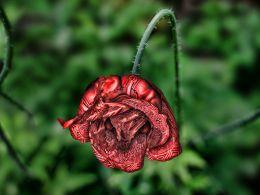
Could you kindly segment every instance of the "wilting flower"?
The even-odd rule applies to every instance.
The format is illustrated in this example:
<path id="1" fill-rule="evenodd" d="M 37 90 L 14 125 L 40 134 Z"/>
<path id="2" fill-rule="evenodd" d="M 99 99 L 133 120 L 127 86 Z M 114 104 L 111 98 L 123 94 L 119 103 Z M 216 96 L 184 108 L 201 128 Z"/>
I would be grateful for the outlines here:
<path id="1" fill-rule="evenodd" d="M 113 168 L 118 168 L 124 171 L 129 172 L 136 171 L 142 168 L 145 155 L 151 160 L 165 161 L 172 159 L 181 153 L 181 148 L 179 142 L 176 124 L 172 111 L 164 96 L 160 90 L 151 83 L 138 76 L 132 75 L 121 76 L 116 76 L 100 77 L 88 86 L 82 99 L 76 117 L 66 121 L 59 119 L 60 124 L 65 128 L 69 128 L 73 138 L 83 143 L 90 141 L 94 152 L 97 157 L 106 167 Z"/>

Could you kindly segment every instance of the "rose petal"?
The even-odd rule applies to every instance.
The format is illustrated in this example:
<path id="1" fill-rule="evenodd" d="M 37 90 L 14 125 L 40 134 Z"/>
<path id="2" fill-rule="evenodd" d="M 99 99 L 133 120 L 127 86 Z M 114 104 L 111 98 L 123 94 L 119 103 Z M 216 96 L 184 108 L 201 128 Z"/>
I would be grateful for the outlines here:
<path id="1" fill-rule="evenodd" d="M 113 126 L 116 130 L 117 138 L 118 141 L 125 140 L 131 141 L 134 137 L 140 128 L 145 124 L 147 120 L 144 117 L 143 113 L 142 113 L 139 111 L 131 109 L 132 110 L 129 110 L 120 114 L 114 116 L 110 118 L 111 122 Z"/>
<path id="2" fill-rule="evenodd" d="M 161 108 L 161 104 L 160 93 L 157 93 L 153 88 L 151 84 L 142 78 L 136 75 L 126 75 L 121 77 L 123 89 L 124 94 L 126 94 L 130 97 L 144 100 L 152 104 L 158 108 L 160 112 Z"/>
<path id="3" fill-rule="evenodd" d="M 88 127 L 89 129 L 89 123 L 93 122 L 99 119 L 106 118 L 116 115 L 129 109 L 129 107 L 123 104 L 117 103 L 104 103 L 103 101 L 99 101 L 99 102 L 94 105 L 96 106 L 89 107 L 87 111 L 82 114 L 75 117 L 67 121 L 66 121 L 62 119 L 58 119 L 58 120 L 63 127 L 64 128 L 69 128 L 71 134 L 73 138 L 83 143 L 90 141 L 89 138 L 89 132 Z"/>
<path id="4" fill-rule="evenodd" d="M 80 103 L 78 111 L 78 115 L 80 115 L 87 111 L 95 102 L 95 100 L 99 92 L 99 85 L 100 79 L 96 79 L 96 80 L 89 84 L 80 102 Z"/>
<path id="5" fill-rule="evenodd" d="M 79 140 L 82 143 L 88 142 L 89 140 L 89 131 L 88 133 L 89 124 L 88 122 L 84 123 L 78 123 L 79 117 L 74 117 L 76 118 L 71 119 L 67 121 L 66 121 L 62 119 L 58 119 L 58 120 L 63 127 L 64 128 L 69 128 L 72 136 L 75 140 Z"/>
<path id="6" fill-rule="evenodd" d="M 106 166 L 110 168 L 118 168 L 124 171 L 129 172 L 135 171 L 142 168 L 146 149 L 146 135 L 141 133 L 137 134 L 130 143 L 122 141 L 118 141 L 116 137 L 116 131 L 106 130 L 105 128 L 101 128 L 101 130 L 97 130 L 100 128 L 95 123 L 91 125 L 90 132 L 90 140 L 94 151 L 100 161 Z M 105 122 L 102 122 L 103 127 Z"/>
<path id="7" fill-rule="evenodd" d="M 148 159 L 153 160 L 164 161 L 169 160 L 177 156 L 181 153 L 181 147 L 179 141 L 177 129 L 177 127 L 173 116 L 171 110 L 167 109 L 169 108 L 165 102 L 162 102 L 162 112 L 166 114 L 167 117 L 169 122 L 168 122 L 170 129 L 170 134 L 169 138 L 166 143 L 160 146 L 153 148 L 148 148 L 146 154 L 148 158 Z"/>
<path id="8" fill-rule="evenodd" d="M 154 139 L 155 137 L 153 136 L 159 136 L 160 134 L 160 138 L 156 144 L 154 141 L 147 140 L 149 141 L 147 142 L 154 145 L 149 145 L 149 147 L 155 147 L 161 145 L 165 143 L 169 137 L 169 134 L 170 130 L 168 125 L 166 121 L 167 119 L 165 115 L 161 114 L 159 114 L 158 109 L 158 108 L 147 102 L 143 100 L 141 100 L 130 98 L 132 99 L 128 99 L 122 100 L 122 103 L 127 105 L 133 108 L 142 112 L 143 112 L 150 122 L 152 127 L 152 129 L 156 129 L 156 130 L 151 132 L 152 136 L 149 136 L 150 139 Z"/>
<path id="9" fill-rule="evenodd" d="M 84 121 L 89 121 L 93 122 L 99 119 L 106 118 L 116 115 L 130 109 L 129 107 L 123 104 L 117 103 L 105 103 L 101 101 L 97 104 L 84 113 L 80 118 L 81 118 L 82 123 L 84 123 Z"/>

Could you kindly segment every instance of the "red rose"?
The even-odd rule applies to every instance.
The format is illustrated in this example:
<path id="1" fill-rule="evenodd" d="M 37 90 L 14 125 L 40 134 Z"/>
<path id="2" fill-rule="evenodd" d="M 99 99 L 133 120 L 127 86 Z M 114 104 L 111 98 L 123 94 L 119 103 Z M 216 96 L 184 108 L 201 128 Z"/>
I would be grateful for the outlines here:
<path id="1" fill-rule="evenodd" d="M 65 128 L 69 128 L 73 138 L 83 143 L 90 141 L 94 152 L 97 157 L 106 167 L 113 168 L 118 168 L 124 171 L 129 172 L 136 171 L 142 168 L 145 155 L 151 160 L 165 161 L 172 159 L 181 153 L 181 148 L 179 142 L 176 124 L 172 111 L 164 96 L 160 90 L 151 83 L 138 76 L 132 75 L 121 76 L 116 76 L 100 77 L 87 88 L 80 104 L 77 116 L 67 121 L 59 119 L 60 124 Z"/>

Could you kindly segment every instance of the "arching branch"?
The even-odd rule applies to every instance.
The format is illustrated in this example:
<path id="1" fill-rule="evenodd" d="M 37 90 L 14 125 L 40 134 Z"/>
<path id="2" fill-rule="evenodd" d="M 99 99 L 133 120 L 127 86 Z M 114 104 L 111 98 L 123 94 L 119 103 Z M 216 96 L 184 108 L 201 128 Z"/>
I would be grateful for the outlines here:
<path id="1" fill-rule="evenodd" d="M 0 95 L 1 95 L 10 102 L 20 109 L 24 111 L 28 114 L 30 113 L 24 108 L 24 107 L 2 92 L 1 87 L 8 73 L 11 68 L 12 61 L 12 57 L 13 49 L 12 51 L 11 32 L 11 26 L 9 21 L 0 3 L 0 20 L 2 23 L 4 28 L 6 40 L 6 45 L 4 58 L 3 62 L 3 66 L 0 73 Z M 0 123 L 0 138 L 6 146 L 9 155 L 14 161 L 17 165 L 26 175 L 30 177 L 32 176 L 25 164 L 21 161 L 19 157 L 11 143 L 6 136 L 2 127 Z"/>

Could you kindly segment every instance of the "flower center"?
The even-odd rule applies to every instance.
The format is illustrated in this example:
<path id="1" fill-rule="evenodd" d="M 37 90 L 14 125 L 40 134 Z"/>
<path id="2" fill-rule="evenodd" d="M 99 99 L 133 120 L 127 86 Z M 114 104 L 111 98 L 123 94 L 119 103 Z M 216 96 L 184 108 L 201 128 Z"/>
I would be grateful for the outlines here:
<path id="1" fill-rule="evenodd" d="M 122 144 L 129 144 L 139 130 L 140 129 L 146 124 L 147 120 L 143 113 L 137 110 L 132 109 L 130 110 L 129 110 L 120 114 L 110 117 L 110 120 L 113 127 L 115 128 L 116 132 L 115 131 L 117 139 L 120 143 L 122 140 Z"/>

